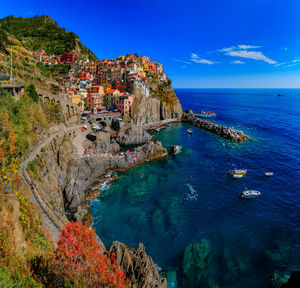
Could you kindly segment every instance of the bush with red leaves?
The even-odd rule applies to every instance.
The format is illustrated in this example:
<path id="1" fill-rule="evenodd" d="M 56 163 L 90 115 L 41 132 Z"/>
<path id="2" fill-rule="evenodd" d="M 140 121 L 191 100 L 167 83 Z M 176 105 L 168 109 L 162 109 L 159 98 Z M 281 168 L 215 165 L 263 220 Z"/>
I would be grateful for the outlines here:
<path id="1" fill-rule="evenodd" d="M 124 273 L 120 268 L 115 258 L 114 254 L 103 253 L 103 246 L 97 243 L 95 230 L 86 227 L 79 222 L 68 222 L 63 228 L 57 248 L 55 250 L 55 255 L 58 271 L 61 276 L 74 284 L 78 287 L 98 287 L 121 288 L 126 288 L 130 286 L 130 281 L 126 278 Z"/>

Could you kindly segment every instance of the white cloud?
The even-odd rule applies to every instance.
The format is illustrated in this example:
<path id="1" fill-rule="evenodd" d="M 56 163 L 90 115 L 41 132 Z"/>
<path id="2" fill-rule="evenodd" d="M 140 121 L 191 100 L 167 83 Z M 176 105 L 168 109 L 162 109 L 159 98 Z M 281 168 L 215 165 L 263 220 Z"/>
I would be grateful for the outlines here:
<path id="1" fill-rule="evenodd" d="M 232 47 L 224 48 L 223 48 L 219 50 L 216 51 L 220 52 L 225 52 L 232 51 L 237 48 L 234 46 L 230 46 Z"/>
<path id="2" fill-rule="evenodd" d="M 299 58 L 297 59 L 292 60 L 293 64 L 294 63 L 300 62 L 300 59 Z"/>
<path id="3" fill-rule="evenodd" d="M 272 64 L 276 64 L 277 62 L 267 57 L 259 51 L 255 51 L 239 50 L 235 50 L 233 51 L 229 51 L 224 54 L 231 56 L 236 57 L 246 58 L 256 60 L 261 60 L 267 63 Z"/>
<path id="4" fill-rule="evenodd" d="M 283 67 L 287 68 L 292 67 L 296 65 L 296 63 L 293 63 L 288 65 Z"/>
<path id="5" fill-rule="evenodd" d="M 263 47 L 261 46 L 244 45 L 238 45 L 238 48 L 241 49 L 247 50 L 248 49 L 255 49 Z"/>
<path id="6" fill-rule="evenodd" d="M 247 45 L 241 44 L 240 45 L 228 47 L 227 48 L 223 48 L 219 50 L 216 51 L 223 52 L 227 52 L 237 50 L 243 49 L 241 50 L 254 49 L 261 48 L 262 46 Z"/>
<path id="7" fill-rule="evenodd" d="M 191 53 L 191 57 L 190 61 L 197 63 L 206 64 L 211 65 L 216 63 L 218 62 L 214 62 L 206 59 L 201 59 L 197 54 L 193 53 Z"/>
<path id="8" fill-rule="evenodd" d="M 192 64 L 190 62 L 177 59 L 171 59 L 174 61 L 180 63 L 190 65 L 188 64 Z"/>
<path id="9" fill-rule="evenodd" d="M 239 60 L 235 60 L 235 61 L 230 62 L 233 64 L 245 64 L 245 62 Z"/>
<path id="10" fill-rule="evenodd" d="M 286 62 L 281 62 L 283 63 L 278 63 L 274 65 L 276 67 L 281 66 L 287 64 Z"/>

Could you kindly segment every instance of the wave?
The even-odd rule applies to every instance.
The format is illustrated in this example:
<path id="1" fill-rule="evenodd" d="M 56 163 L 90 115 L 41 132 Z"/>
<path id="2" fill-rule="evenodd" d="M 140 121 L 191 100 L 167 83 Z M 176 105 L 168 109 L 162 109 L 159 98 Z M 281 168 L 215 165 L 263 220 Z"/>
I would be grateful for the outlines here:
<path id="1" fill-rule="evenodd" d="M 185 195 L 185 200 L 191 201 L 193 200 L 197 200 L 198 198 L 198 191 L 194 189 L 192 185 L 188 183 L 184 184 L 189 188 L 189 192 Z"/>

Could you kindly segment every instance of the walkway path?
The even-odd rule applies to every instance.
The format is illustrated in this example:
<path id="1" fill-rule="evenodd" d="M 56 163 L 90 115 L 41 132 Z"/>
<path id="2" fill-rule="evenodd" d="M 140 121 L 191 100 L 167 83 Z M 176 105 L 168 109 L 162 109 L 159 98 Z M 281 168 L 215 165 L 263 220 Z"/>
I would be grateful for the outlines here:
<path id="1" fill-rule="evenodd" d="M 41 197 L 35 184 L 30 178 L 27 173 L 26 168 L 29 162 L 35 159 L 40 152 L 41 148 L 49 144 L 55 137 L 63 135 L 66 133 L 82 128 L 82 125 L 76 125 L 54 133 L 44 141 L 37 146 L 26 159 L 20 165 L 19 172 L 24 180 L 31 190 L 32 194 L 32 198 L 33 202 L 37 204 L 40 208 L 42 213 L 42 219 L 43 225 L 48 228 L 54 240 L 58 240 L 57 239 L 59 235 L 59 231 L 66 222 L 61 216 L 57 215 L 45 200 Z M 83 134 L 82 132 L 78 134 Z"/>
<path id="2" fill-rule="evenodd" d="M 137 125 L 137 127 L 140 127 L 148 130 L 150 129 L 154 129 L 160 126 L 167 125 L 165 124 L 176 122 L 181 122 L 181 120 L 179 120 L 176 118 L 170 118 L 168 119 L 162 120 L 157 122 L 153 122 L 141 125 Z"/>
<path id="3" fill-rule="evenodd" d="M 84 156 L 84 150 L 83 145 L 82 145 L 84 140 L 86 139 L 86 135 L 90 132 L 91 132 L 91 125 L 87 123 L 86 126 L 88 127 L 86 131 L 84 132 L 80 132 L 76 137 L 73 142 L 73 145 L 77 148 L 78 152 L 78 155 L 80 158 Z"/>

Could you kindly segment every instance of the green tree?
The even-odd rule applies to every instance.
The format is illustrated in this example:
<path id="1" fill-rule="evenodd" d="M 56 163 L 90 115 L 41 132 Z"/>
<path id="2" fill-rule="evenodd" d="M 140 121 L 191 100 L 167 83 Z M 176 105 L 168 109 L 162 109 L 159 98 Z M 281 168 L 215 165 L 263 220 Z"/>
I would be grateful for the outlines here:
<path id="1" fill-rule="evenodd" d="M 25 94 L 33 99 L 34 102 L 38 102 L 39 100 L 39 96 L 37 92 L 34 84 L 33 83 L 29 83 L 25 88 Z"/>

